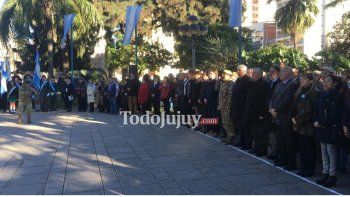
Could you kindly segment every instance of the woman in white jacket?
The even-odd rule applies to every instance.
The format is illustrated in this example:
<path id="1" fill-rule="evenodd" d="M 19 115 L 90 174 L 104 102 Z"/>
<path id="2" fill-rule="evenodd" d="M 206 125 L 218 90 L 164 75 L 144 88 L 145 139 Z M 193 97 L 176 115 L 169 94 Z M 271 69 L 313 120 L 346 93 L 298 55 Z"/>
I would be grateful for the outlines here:
<path id="1" fill-rule="evenodd" d="M 87 86 L 87 101 L 89 104 L 89 110 L 90 112 L 94 112 L 95 105 L 94 107 L 95 100 L 96 86 L 92 81 L 90 78 Z"/>

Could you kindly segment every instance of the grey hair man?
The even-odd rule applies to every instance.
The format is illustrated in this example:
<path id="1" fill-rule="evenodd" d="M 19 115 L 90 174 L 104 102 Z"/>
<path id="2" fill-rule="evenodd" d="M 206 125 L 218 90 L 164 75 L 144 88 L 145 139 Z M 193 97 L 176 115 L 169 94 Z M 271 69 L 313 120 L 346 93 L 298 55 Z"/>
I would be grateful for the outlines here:
<path id="1" fill-rule="evenodd" d="M 251 83 L 250 88 L 248 93 L 246 107 L 244 117 L 244 125 L 250 125 L 250 128 L 247 128 L 246 133 L 251 136 L 252 136 L 252 140 L 254 145 L 252 151 L 259 157 L 266 155 L 267 151 L 267 145 L 268 141 L 267 138 L 267 134 L 265 131 L 265 122 L 268 116 L 267 108 L 268 108 L 266 100 L 268 89 L 267 83 L 262 79 L 263 74 L 263 70 L 259 67 L 254 67 L 252 74 L 252 78 L 253 82 Z"/>
<path id="2" fill-rule="evenodd" d="M 237 73 L 238 77 L 232 91 L 232 100 L 231 109 L 232 115 L 236 129 L 236 135 L 234 139 L 234 146 L 241 147 L 245 150 L 251 149 L 251 136 L 250 136 L 248 131 L 249 131 L 244 124 L 243 113 L 244 115 L 247 98 L 247 97 L 252 80 L 247 74 L 247 66 L 243 65 L 239 65 L 237 68 Z"/>
<path id="3" fill-rule="evenodd" d="M 296 155 L 295 136 L 292 125 L 291 117 L 291 113 L 293 102 L 294 95 L 297 89 L 298 89 L 298 85 L 293 81 L 293 70 L 289 67 L 284 67 L 280 73 L 280 78 L 282 82 L 277 85 L 275 89 L 269 104 L 269 110 L 271 114 L 276 120 L 276 131 L 277 139 L 278 159 L 274 165 L 280 166 L 284 166 L 286 170 L 292 170 L 296 169 Z"/>

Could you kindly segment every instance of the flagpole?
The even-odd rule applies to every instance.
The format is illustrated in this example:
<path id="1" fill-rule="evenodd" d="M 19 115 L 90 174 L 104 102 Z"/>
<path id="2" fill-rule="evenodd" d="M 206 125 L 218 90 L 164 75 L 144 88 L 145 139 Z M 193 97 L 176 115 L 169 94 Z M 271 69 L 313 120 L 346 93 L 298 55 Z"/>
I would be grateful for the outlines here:
<path id="1" fill-rule="evenodd" d="M 138 64 L 138 45 L 137 38 L 138 30 L 137 25 L 136 23 L 135 30 L 135 65 L 137 70 Z"/>
<path id="2" fill-rule="evenodd" d="M 74 52 L 74 48 L 73 33 L 73 25 L 72 25 L 70 33 L 71 33 L 70 40 L 70 54 L 71 58 L 70 56 L 71 66 L 71 73 L 72 83 L 74 86 L 74 56 L 73 58 Z"/>
<path id="3" fill-rule="evenodd" d="M 238 42 L 239 46 L 238 55 L 238 63 L 241 64 L 242 64 L 242 27 L 240 24 L 238 32 L 239 34 Z"/>

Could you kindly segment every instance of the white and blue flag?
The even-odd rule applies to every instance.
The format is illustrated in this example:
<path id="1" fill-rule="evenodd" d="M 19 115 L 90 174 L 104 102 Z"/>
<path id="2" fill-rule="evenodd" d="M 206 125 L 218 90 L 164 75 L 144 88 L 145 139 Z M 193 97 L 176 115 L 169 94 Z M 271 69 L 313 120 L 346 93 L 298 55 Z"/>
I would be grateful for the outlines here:
<path id="1" fill-rule="evenodd" d="M 123 45 L 129 45 L 131 41 L 131 38 L 135 28 L 138 23 L 140 15 L 142 9 L 142 5 L 137 5 L 135 6 L 129 6 L 127 7 L 126 18 L 126 27 L 124 36 Z"/>
<path id="2" fill-rule="evenodd" d="M 242 17 L 242 0 L 230 0 L 230 5 L 229 22 L 229 26 L 232 28 L 237 27 L 241 27 Z"/>
<path id="3" fill-rule="evenodd" d="M 61 43 L 61 47 L 62 49 L 65 48 L 66 42 L 66 38 L 69 31 L 71 30 L 76 14 L 68 14 L 70 15 L 65 15 L 64 18 L 64 32 L 63 37 Z"/>
<path id="4" fill-rule="evenodd" d="M 6 67 L 5 62 L 1 61 L 0 63 L 1 77 L 2 75 L 1 80 L 1 84 L 0 95 L 1 95 L 7 92 L 7 85 L 8 73 L 6 71 Z"/>
<path id="5" fill-rule="evenodd" d="M 40 75 L 41 75 L 40 64 L 40 59 L 38 50 L 36 50 L 35 59 L 35 69 L 33 78 L 34 82 L 34 87 L 38 90 L 40 90 L 40 78 L 41 80 Z"/>

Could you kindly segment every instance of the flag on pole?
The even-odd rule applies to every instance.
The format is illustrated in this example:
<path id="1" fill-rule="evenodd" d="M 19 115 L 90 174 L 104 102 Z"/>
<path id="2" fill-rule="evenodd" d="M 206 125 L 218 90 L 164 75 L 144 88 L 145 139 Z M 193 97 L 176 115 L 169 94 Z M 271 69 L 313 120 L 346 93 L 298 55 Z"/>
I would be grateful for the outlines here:
<path id="1" fill-rule="evenodd" d="M 7 83 L 8 75 L 6 71 L 6 67 L 5 62 L 0 62 L 1 76 L 2 76 L 1 79 L 1 84 L 0 95 L 1 95 L 7 92 Z"/>
<path id="2" fill-rule="evenodd" d="M 38 50 L 36 50 L 35 59 L 35 68 L 33 80 L 34 80 L 34 87 L 38 90 L 40 90 L 40 73 L 41 75 L 40 66 L 40 59 Z"/>
<path id="3" fill-rule="evenodd" d="M 137 5 L 135 6 L 129 6 L 127 7 L 126 18 L 126 27 L 124 36 L 123 45 L 129 45 L 131 40 L 132 35 L 135 28 L 138 23 L 140 15 L 142 9 L 142 5 Z"/>
<path id="4" fill-rule="evenodd" d="M 65 15 L 64 18 L 64 32 L 63 37 L 61 43 L 61 47 L 62 49 L 65 48 L 66 43 L 66 39 L 67 35 L 71 28 L 73 24 L 75 16 L 77 15 L 75 14 L 68 14 L 70 15 Z"/>
<path id="5" fill-rule="evenodd" d="M 9 59 L 6 59 L 5 61 L 7 76 L 7 81 L 11 81 L 12 80 L 11 75 L 12 70 L 11 72 L 10 62 Z"/>
<path id="6" fill-rule="evenodd" d="M 230 10 L 229 17 L 230 15 L 229 22 L 229 26 L 232 28 L 236 27 L 240 27 L 241 26 L 242 16 L 242 0 L 230 0 Z"/>

